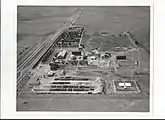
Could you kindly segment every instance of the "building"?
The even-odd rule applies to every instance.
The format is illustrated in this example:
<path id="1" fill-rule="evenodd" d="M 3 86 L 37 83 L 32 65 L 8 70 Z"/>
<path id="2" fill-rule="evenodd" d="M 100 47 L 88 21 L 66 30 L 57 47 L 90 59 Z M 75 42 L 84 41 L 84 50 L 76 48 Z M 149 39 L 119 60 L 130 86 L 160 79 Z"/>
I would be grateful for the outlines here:
<path id="1" fill-rule="evenodd" d="M 126 55 L 119 55 L 121 56 L 116 56 L 116 60 L 126 60 Z"/>
<path id="2" fill-rule="evenodd" d="M 96 65 L 97 67 L 98 63 L 98 60 L 96 56 L 88 56 L 87 60 L 88 58 L 88 65 Z"/>
<path id="3" fill-rule="evenodd" d="M 82 51 L 77 50 L 79 51 L 73 51 L 72 54 L 73 57 L 73 54 L 76 59 L 76 60 L 80 60 L 78 61 L 83 60 L 83 55 Z"/>
<path id="4" fill-rule="evenodd" d="M 57 56 L 58 59 L 65 59 L 67 54 L 67 52 L 68 51 L 64 50 L 60 52 L 59 53 Z"/>

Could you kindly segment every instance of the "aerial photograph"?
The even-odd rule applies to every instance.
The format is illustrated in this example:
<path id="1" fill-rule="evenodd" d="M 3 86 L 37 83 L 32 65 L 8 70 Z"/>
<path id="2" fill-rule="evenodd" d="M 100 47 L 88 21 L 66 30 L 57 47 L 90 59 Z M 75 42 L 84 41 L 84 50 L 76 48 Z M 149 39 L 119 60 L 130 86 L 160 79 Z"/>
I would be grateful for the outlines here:
<path id="1" fill-rule="evenodd" d="M 16 111 L 42 111 L 65 112 L 150 112 L 150 6 L 17 6 L 17 60 L 16 101 Z"/>

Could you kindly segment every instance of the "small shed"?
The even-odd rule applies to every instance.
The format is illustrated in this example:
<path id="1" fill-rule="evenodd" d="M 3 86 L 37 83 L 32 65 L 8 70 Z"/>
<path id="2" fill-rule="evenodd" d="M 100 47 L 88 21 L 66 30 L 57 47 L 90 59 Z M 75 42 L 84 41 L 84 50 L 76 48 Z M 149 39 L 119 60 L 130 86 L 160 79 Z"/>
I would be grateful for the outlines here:
<path id="1" fill-rule="evenodd" d="M 76 56 L 81 56 L 82 55 L 81 51 L 73 51 L 72 54 Z"/>
<path id="2" fill-rule="evenodd" d="M 126 60 L 126 55 L 119 55 L 121 56 L 116 56 L 116 60 Z"/>
<path id="3" fill-rule="evenodd" d="M 48 77 L 52 77 L 55 73 L 53 71 L 49 71 L 47 74 Z"/>

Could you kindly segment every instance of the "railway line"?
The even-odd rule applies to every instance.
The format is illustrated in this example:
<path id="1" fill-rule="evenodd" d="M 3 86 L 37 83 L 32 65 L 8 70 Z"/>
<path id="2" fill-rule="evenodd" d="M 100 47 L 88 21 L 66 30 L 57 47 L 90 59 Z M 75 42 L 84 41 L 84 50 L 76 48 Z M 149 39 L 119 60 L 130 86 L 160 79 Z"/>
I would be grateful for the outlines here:
<path id="1" fill-rule="evenodd" d="M 52 45 L 56 42 L 58 37 L 68 28 L 72 26 L 80 16 L 81 12 L 81 10 L 76 10 L 74 14 L 63 24 L 61 28 L 58 28 L 57 32 L 53 35 L 48 37 L 42 44 L 38 45 L 35 47 L 24 56 L 21 61 L 20 60 L 17 66 L 17 90 L 18 92 L 21 87 L 21 85 L 24 80 L 25 80 L 27 79 L 23 79 L 27 76 L 28 76 L 28 71 L 29 73 L 31 68 L 32 70 L 32 68 L 41 58 L 49 48 L 51 48 Z"/>
<path id="2" fill-rule="evenodd" d="M 31 46 L 33 47 L 29 49 L 28 52 L 27 52 L 22 56 L 19 58 L 18 57 L 17 64 L 17 71 L 19 69 L 21 64 L 31 55 L 35 52 L 33 51 L 38 49 L 36 48 L 38 48 L 42 45 L 40 44 L 36 44 L 38 45 Z M 48 36 L 48 37 L 45 41 L 45 42 L 50 39 L 51 36 L 52 38 L 52 35 Z"/>

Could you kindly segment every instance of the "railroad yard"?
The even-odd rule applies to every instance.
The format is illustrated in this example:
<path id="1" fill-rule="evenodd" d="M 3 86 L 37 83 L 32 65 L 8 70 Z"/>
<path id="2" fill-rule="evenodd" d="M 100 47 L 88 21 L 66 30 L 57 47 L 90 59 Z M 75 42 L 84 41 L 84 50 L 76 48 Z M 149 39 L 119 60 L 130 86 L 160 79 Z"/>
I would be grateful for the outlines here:
<path id="1" fill-rule="evenodd" d="M 121 24 L 123 19 L 127 19 L 118 15 L 120 23 L 116 24 L 117 28 L 116 30 L 114 25 L 108 25 L 103 21 L 108 22 L 103 18 L 112 14 L 112 18 L 109 18 L 110 23 L 116 22 L 110 19 L 112 19 L 120 13 L 113 13 L 117 8 L 110 8 L 111 12 L 105 7 L 98 8 L 96 7 L 84 7 L 76 9 L 70 8 L 64 8 L 64 12 L 68 11 L 67 15 L 63 14 L 63 18 L 67 18 L 55 30 L 51 35 L 41 38 L 47 40 L 42 40 L 39 44 L 35 45 L 34 41 L 31 43 L 30 48 L 22 44 L 25 47 L 26 51 L 18 54 L 17 61 L 17 111 L 79 111 L 122 112 L 149 112 L 150 82 L 150 66 L 149 38 L 145 37 L 150 33 L 145 34 L 147 29 L 149 29 L 147 25 L 141 29 L 131 28 L 134 25 L 138 23 L 143 24 L 147 24 L 148 14 L 148 8 L 124 7 L 118 9 L 125 11 L 122 16 L 128 16 L 128 20 L 135 19 L 136 23 L 131 22 L 130 29 L 128 26 L 124 27 L 125 23 Z M 53 8 L 48 9 L 44 8 L 50 12 Z M 96 20 L 93 23 L 89 18 Z M 101 27 L 97 26 L 98 23 L 102 24 Z M 139 34 L 140 30 L 144 33 L 141 35 Z M 102 12 L 99 17 L 97 13 Z M 140 12 L 145 14 L 139 16 Z M 127 12 L 133 9 L 132 13 Z M 120 25 L 123 25 L 120 30 Z M 134 18 L 136 15 L 137 19 Z"/>

